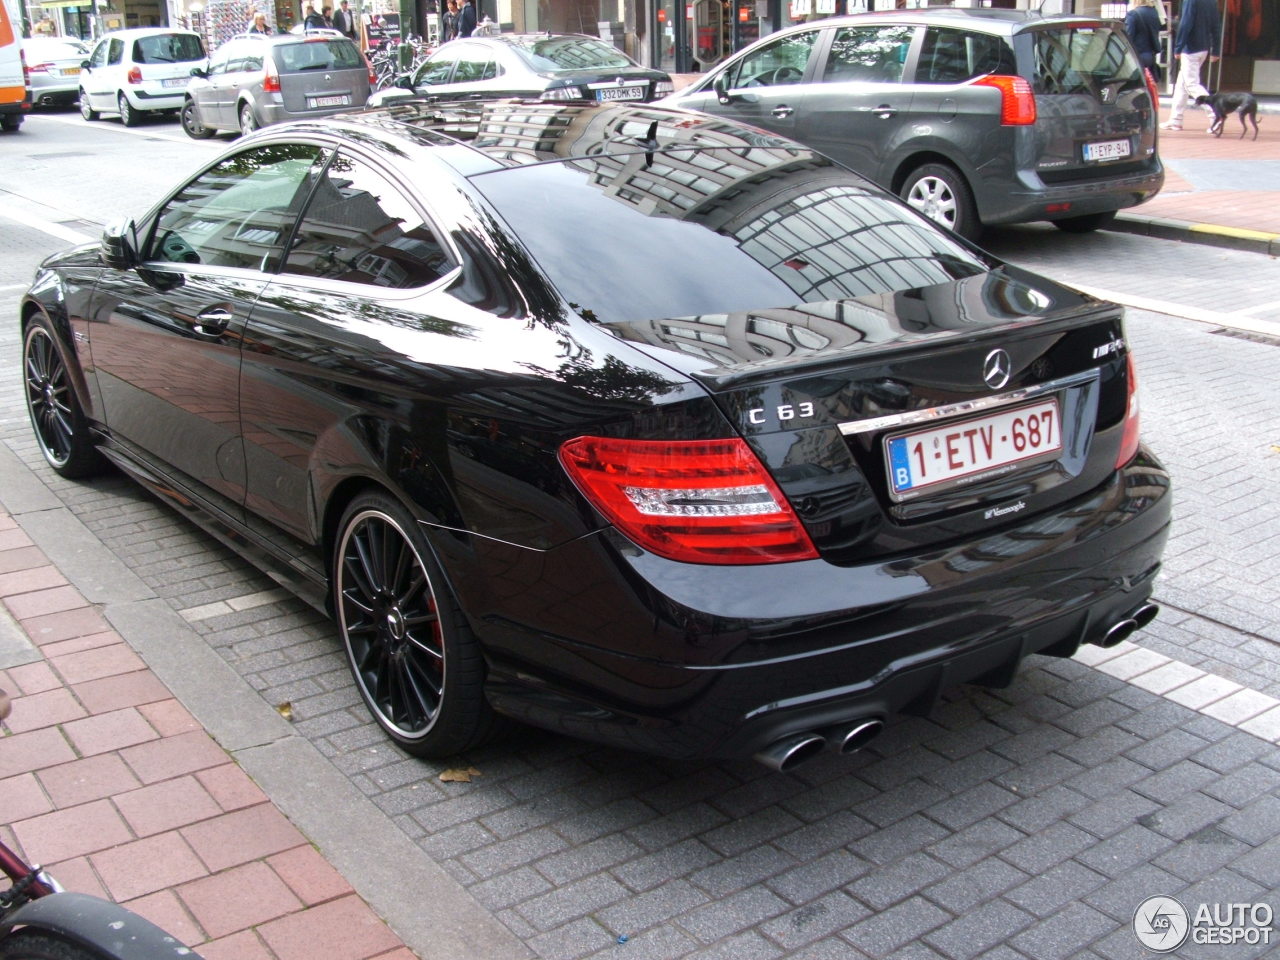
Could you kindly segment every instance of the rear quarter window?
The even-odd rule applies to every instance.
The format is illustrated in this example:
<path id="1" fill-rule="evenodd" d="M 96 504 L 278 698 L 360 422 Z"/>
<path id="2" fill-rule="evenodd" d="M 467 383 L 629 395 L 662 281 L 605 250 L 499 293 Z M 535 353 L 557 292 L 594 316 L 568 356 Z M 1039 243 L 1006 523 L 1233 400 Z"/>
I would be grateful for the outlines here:
<path id="1" fill-rule="evenodd" d="M 1144 86 L 1140 64 L 1125 36 L 1109 27 L 1100 25 L 1040 30 L 1033 34 L 1035 74 L 1033 86 L 1036 93 L 1053 94 L 1091 94 L 1096 96 L 1104 85 L 1117 85 L 1124 88 Z"/>
<path id="2" fill-rule="evenodd" d="M 1014 52 L 1005 38 L 962 30 L 930 27 L 926 32 L 917 69 L 916 82 L 930 84 L 952 84 L 989 74 L 1011 75 L 1017 73 Z"/>

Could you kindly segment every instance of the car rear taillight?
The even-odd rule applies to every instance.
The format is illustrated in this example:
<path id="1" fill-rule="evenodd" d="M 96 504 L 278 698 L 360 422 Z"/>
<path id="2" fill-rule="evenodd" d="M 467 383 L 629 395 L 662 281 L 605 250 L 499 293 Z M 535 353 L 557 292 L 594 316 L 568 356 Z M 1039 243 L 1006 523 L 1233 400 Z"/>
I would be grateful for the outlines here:
<path id="1" fill-rule="evenodd" d="M 47 62 L 32 65 L 25 67 L 25 71 L 27 74 L 36 73 L 47 73 L 54 64 Z"/>
<path id="2" fill-rule="evenodd" d="M 1159 102 L 1158 86 L 1150 68 L 1143 68 L 1144 76 L 1148 92 L 1150 96 L 1154 112 L 1158 113 L 1159 106 Z"/>
<path id="3" fill-rule="evenodd" d="M 1138 389 L 1135 367 L 1131 353 L 1126 358 L 1127 404 L 1120 445 L 1115 464 L 1117 469 L 1127 465 L 1135 456 L 1139 447 L 1140 415 Z"/>
<path id="4" fill-rule="evenodd" d="M 141 67 L 136 65 L 131 67 L 127 75 L 127 82 L 131 84 L 139 84 L 143 82 Z"/>
<path id="5" fill-rule="evenodd" d="M 653 94 L 655 98 L 663 97 L 674 93 L 674 86 L 673 81 L 667 80 L 659 80 L 654 85 Z"/>
<path id="6" fill-rule="evenodd" d="M 548 89 L 541 94 L 539 99 L 546 101 L 564 101 L 584 99 L 584 94 L 582 88 L 575 86 L 567 86 Z"/>
<path id="7" fill-rule="evenodd" d="M 567 442 L 560 447 L 559 460 L 580 491 L 621 533 L 651 552 L 678 561 L 709 564 L 759 564 L 816 558 L 817 552 L 784 495 L 743 440 L 736 438 L 705 441 L 652 441 L 584 436 Z"/>
<path id="8" fill-rule="evenodd" d="M 265 60 L 262 88 L 264 93 L 277 93 L 281 92 L 281 84 L 279 72 L 273 60 L 268 56 Z"/>
<path id="9" fill-rule="evenodd" d="M 1037 114 L 1035 98 L 1030 85 L 1025 79 L 1019 76 L 1001 75 L 985 75 L 970 82 L 974 85 L 994 87 L 1001 92 L 1001 125 L 1030 125 L 1035 123 Z"/>

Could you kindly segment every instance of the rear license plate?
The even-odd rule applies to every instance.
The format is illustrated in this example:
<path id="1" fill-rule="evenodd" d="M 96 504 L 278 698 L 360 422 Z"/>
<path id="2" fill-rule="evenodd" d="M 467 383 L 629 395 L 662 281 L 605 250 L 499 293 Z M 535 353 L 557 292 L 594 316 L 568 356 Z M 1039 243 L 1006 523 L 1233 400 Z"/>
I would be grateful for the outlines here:
<path id="1" fill-rule="evenodd" d="M 936 489 L 1003 472 L 1028 461 L 1048 459 L 1062 450 L 1058 403 L 1054 397 L 1042 402 L 929 429 L 887 438 L 885 444 L 891 491 L 895 499 L 904 499 L 926 489 Z"/>
<path id="2" fill-rule="evenodd" d="M 162 80 L 162 87 L 169 88 L 184 87 L 187 85 L 189 78 L 183 77 L 178 77 L 176 78 L 169 78 Z"/>
<path id="3" fill-rule="evenodd" d="M 81 68 L 77 66 L 78 67 L 67 67 L 61 69 L 61 76 L 75 76 L 81 74 Z"/>
<path id="4" fill-rule="evenodd" d="M 312 97 L 307 99 L 308 108 L 312 109 L 328 107 L 345 106 L 350 105 L 350 97 L 347 95 L 333 95 L 335 96 Z"/>
<path id="5" fill-rule="evenodd" d="M 1129 139 L 1086 143 L 1083 149 L 1083 156 L 1085 161 L 1099 161 L 1123 158 L 1131 155 L 1131 145 Z"/>
<path id="6" fill-rule="evenodd" d="M 635 100 L 643 99 L 645 87 L 640 86 L 622 87 L 603 88 L 596 91 L 598 101 Z"/>

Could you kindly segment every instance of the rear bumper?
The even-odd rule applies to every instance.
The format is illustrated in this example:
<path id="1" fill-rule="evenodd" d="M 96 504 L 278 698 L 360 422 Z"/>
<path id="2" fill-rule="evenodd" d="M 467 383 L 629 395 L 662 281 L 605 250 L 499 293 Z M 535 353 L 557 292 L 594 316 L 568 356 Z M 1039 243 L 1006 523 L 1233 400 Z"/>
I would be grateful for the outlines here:
<path id="1" fill-rule="evenodd" d="M 1170 505 L 1168 474 L 1145 452 L 1103 489 L 1032 519 L 1003 526 L 982 540 L 945 546 L 934 553 L 842 568 L 820 560 L 760 567 L 707 567 L 669 562 L 645 553 L 613 534 L 598 534 L 542 554 L 536 569 L 508 570 L 507 583 L 527 586 L 501 597 L 491 584 L 484 598 L 467 596 L 464 607 L 490 610 L 473 623 L 490 659 L 489 697 L 501 712 L 579 737 L 670 756 L 746 756 L 785 736 L 868 717 L 903 711 L 924 712 L 947 686 L 973 680 L 1006 684 L 1025 655 L 1042 651 L 1067 656 L 1146 603 L 1168 534 Z"/>
<path id="2" fill-rule="evenodd" d="M 982 222 L 988 224 L 1025 222 L 1116 211 L 1133 207 L 1154 197 L 1162 188 L 1165 176 L 1163 166 L 1155 156 L 1144 170 L 1127 175 L 1047 184 L 1034 173 L 1024 171 L 1015 187 L 1008 189 L 1006 184 L 978 196 Z M 1046 208 L 1068 204 L 1069 210 L 1048 212 Z"/>
<path id="3" fill-rule="evenodd" d="M 162 88 L 157 86 L 153 89 L 149 89 L 145 86 L 125 86 L 124 91 L 131 104 L 135 109 L 145 111 L 178 110 L 183 106 L 185 99 L 185 87 L 173 88 Z"/>

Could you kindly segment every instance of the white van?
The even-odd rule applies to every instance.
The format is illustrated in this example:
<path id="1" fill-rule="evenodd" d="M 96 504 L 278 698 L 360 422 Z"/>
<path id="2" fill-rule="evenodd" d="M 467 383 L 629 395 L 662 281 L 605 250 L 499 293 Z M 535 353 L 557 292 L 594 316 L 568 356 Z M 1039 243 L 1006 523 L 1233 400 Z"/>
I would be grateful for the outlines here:
<path id="1" fill-rule="evenodd" d="M 21 22 L 17 0 L 0 0 L 0 127 L 6 132 L 16 131 L 31 108 L 31 91 L 21 51 Z"/>

